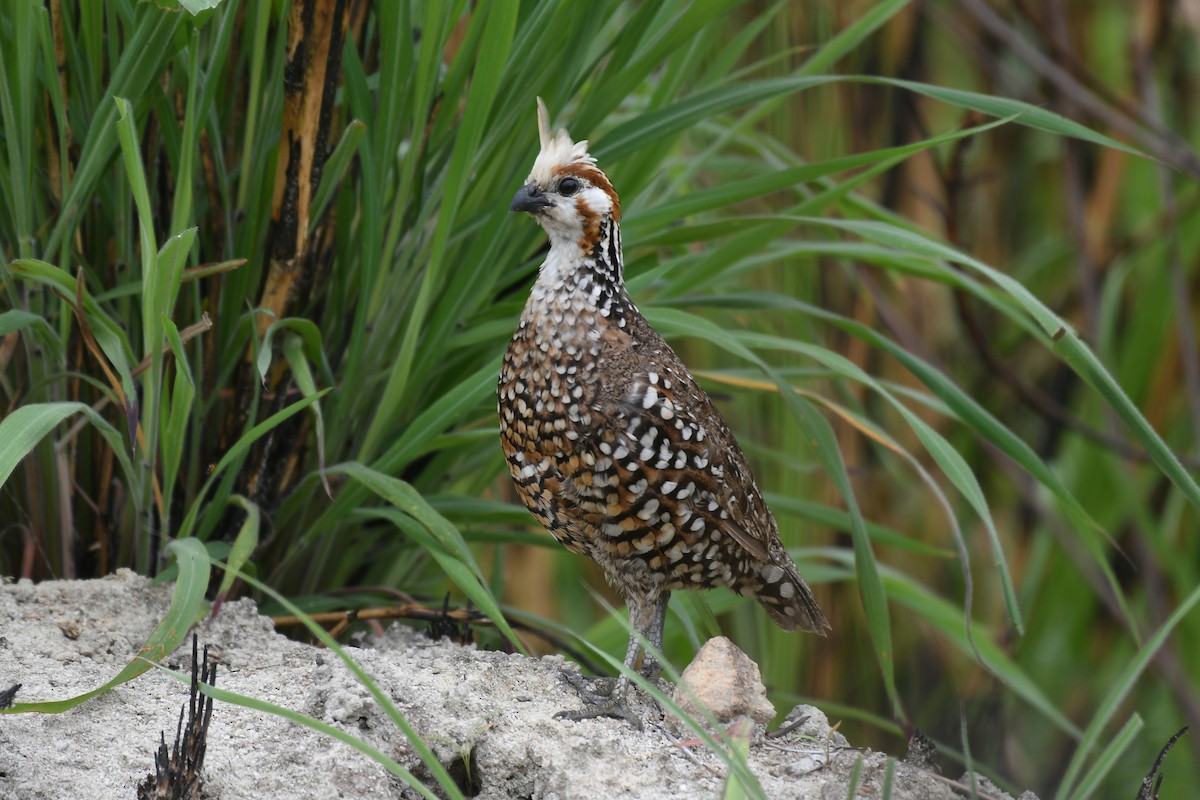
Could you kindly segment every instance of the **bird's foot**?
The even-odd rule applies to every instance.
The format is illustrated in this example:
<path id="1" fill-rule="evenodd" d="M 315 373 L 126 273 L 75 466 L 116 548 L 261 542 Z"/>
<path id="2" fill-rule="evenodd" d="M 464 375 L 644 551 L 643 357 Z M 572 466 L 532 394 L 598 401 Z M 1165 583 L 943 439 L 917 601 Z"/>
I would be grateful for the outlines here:
<path id="1" fill-rule="evenodd" d="M 614 694 L 616 679 L 604 677 L 588 678 L 572 670 L 565 670 L 560 673 L 561 678 L 573 688 L 586 706 L 599 706 L 611 700 Z"/>
<path id="2" fill-rule="evenodd" d="M 555 718 L 577 721 L 602 717 L 610 717 L 624 720 L 637 730 L 642 730 L 641 720 L 632 713 L 627 702 L 628 680 L 623 678 L 615 680 L 604 678 L 598 679 L 592 683 L 608 684 L 609 688 L 607 692 L 593 690 L 587 679 L 572 671 L 564 671 L 561 675 L 577 692 L 584 705 L 583 709 L 562 711 L 555 714 Z"/>
<path id="3" fill-rule="evenodd" d="M 655 684 L 661 676 L 663 671 L 663 666 L 656 660 L 647 655 L 645 655 L 641 666 L 637 672 L 650 683 Z"/>

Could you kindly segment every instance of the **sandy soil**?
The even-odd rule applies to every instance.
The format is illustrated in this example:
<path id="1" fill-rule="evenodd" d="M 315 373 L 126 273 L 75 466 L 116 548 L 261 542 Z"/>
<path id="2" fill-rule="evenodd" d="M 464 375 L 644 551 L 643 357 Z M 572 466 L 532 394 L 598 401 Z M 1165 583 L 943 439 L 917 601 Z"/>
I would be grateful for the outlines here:
<path id="1" fill-rule="evenodd" d="M 447 766 L 469 754 L 479 780 L 475 798 L 561 800 L 572 798 L 719 798 L 726 767 L 702 745 L 684 746 L 654 705 L 639 706 L 645 721 L 643 732 L 610 718 L 575 722 L 553 719 L 556 711 L 578 706 L 578 698 L 560 675 L 572 666 L 555 656 L 539 660 L 434 641 L 414 629 L 394 625 L 383 637 L 363 639 L 350 652 L 387 693 Z M 101 581 L 10 583 L 0 586 L 0 690 L 19 682 L 18 702 L 65 699 L 104 684 L 136 654 L 168 605 L 171 587 L 151 587 L 144 578 L 123 570 Z M 188 687 L 155 669 L 62 715 L 16 714 L 0 716 L 0 799 L 81 798 L 133 800 L 138 782 L 149 773 L 162 730 L 171 739 Z M 238 601 L 196 628 L 201 640 L 221 656 L 218 686 L 303 712 L 354 734 L 421 775 L 421 765 L 411 746 L 336 655 L 280 636 L 250 601 Z M 366 756 L 322 734 L 266 713 L 218 702 L 213 714 L 204 769 L 206 797 L 226 799 L 407 798 L 419 796 Z M 757 729 L 750 750 L 750 765 L 769 798 L 845 798 L 857 761 L 859 796 L 881 798 L 888 757 L 850 747 L 816 708 L 803 707 L 810 720 L 787 736 L 766 740 Z M 892 796 L 896 800 L 936 800 L 961 796 L 928 773 L 895 761 Z M 190 643 L 166 661 L 190 671 Z"/>

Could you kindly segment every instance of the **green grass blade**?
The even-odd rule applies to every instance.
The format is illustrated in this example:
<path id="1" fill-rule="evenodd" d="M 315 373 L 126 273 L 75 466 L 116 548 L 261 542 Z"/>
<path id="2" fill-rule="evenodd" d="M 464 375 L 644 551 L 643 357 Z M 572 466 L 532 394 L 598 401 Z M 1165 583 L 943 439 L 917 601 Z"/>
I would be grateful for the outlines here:
<path id="1" fill-rule="evenodd" d="M 1126 751 L 1145 727 L 1140 714 L 1134 713 L 1108 745 L 1104 749 L 1092 765 L 1076 790 L 1071 794 L 1071 800 L 1087 800 L 1098 795 L 1101 784 L 1104 779 L 1125 755 Z"/>
<path id="2" fill-rule="evenodd" d="M 217 603 L 223 602 L 240 572 L 252 556 L 259 543 L 261 522 L 261 511 L 258 505 L 239 495 L 231 495 L 226 502 L 232 505 L 236 505 L 246 512 L 246 517 L 233 541 L 225 560 L 226 567 L 222 581 L 216 595 Z"/>
<path id="3" fill-rule="evenodd" d="M 839 375 L 864 385 L 881 395 L 903 418 L 941 469 L 968 502 L 984 524 L 991 544 L 995 564 L 999 572 L 1009 617 L 1019 633 L 1023 633 L 1023 625 L 1010 572 L 987 500 L 977 479 L 965 460 L 941 435 L 858 366 L 844 357 L 827 349 L 780 337 L 749 334 L 738 334 L 737 338 L 748 345 L 782 349 L 803 354 L 830 368 Z M 966 610 L 969 622 L 970 603 L 968 599 Z M 960 552 L 965 556 L 965 545 L 960 547 Z M 956 525 L 951 516 L 951 524 Z"/>
<path id="4" fill-rule="evenodd" d="M 522 644 L 511 629 L 487 587 L 487 583 L 470 550 L 457 528 L 431 507 L 421 495 L 407 483 L 356 463 L 347 463 L 335 467 L 329 472 L 349 475 L 422 525 L 435 539 L 439 548 L 457 562 L 466 568 L 467 572 L 455 571 L 461 581 L 457 585 L 478 607 L 494 621 L 498 628 L 520 652 L 525 652 Z M 440 549 L 430 548 L 436 556 Z"/>
<path id="5" fill-rule="evenodd" d="M 710 189 L 686 194 L 653 208 L 642 211 L 622 225 L 623 233 L 635 238 L 644 237 L 651 231 L 667 227 L 688 215 L 711 210 L 724 210 L 737 203 L 846 171 L 883 162 L 891 166 L 897 163 L 894 159 L 922 152 L 931 147 L 964 139 L 1010 123 L 1016 118 L 1009 117 L 969 128 L 953 131 L 907 145 L 880 149 L 769 172 L 740 180 L 729 181 Z M 747 221 L 743 218 L 727 220 L 733 230 Z"/>
<path id="6" fill-rule="evenodd" d="M 863 14 L 855 19 L 825 44 L 797 70 L 796 74 L 805 75 L 821 74 L 831 69 L 836 63 L 862 45 L 866 39 L 909 5 L 910 0 L 885 0 L 874 5 Z"/>
<path id="7" fill-rule="evenodd" d="M 32 451 L 35 446 L 61 423 L 76 413 L 83 413 L 101 433 L 113 449 L 127 476 L 134 474 L 132 464 L 124 447 L 123 439 L 109 423 L 89 406 L 75 402 L 53 402 L 19 406 L 0 421 L 0 487 L 5 483 L 22 460 Z"/>
<path id="8" fill-rule="evenodd" d="M 591 152 L 602 163 L 614 162 L 651 143 L 677 133 L 723 112 L 772 98 L 781 97 L 808 88 L 830 82 L 830 77 L 795 76 L 784 78 L 765 79 L 724 86 L 694 95 L 664 108 L 641 115 L 615 128 Z"/>
<path id="9" fill-rule="evenodd" d="M 1082 773 L 1084 764 L 1100 741 L 1105 729 L 1128 696 L 1156 653 L 1185 618 L 1200 601 L 1200 587 L 1188 593 L 1183 601 L 1137 652 L 1136 656 L 1126 664 L 1114 681 L 1085 731 L 1074 754 L 1065 771 L 1055 799 L 1060 800 L 1077 796 L 1072 790 Z"/>
<path id="10" fill-rule="evenodd" d="M 763 494 L 767 504 L 777 516 L 788 515 L 821 526 L 837 530 L 850 529 L 850 514 L 840 509 L 790 496 L 767 492 Z M 951 559 L 957 557 L 954 552 L 904 535 L 882 525 L 868 521 L 866 526 L 869 537 L 875 543 L 924 556 L 941 559 Z"/>
<path id="11" fill-rule="evenodd" d="M 730 734 L 731 744 L 731 751 L 735 758 L 743 762 L 748 759 L 750 747 L 750 740 L 754 725 L 748 718 L 742 718 L 734 723 L 734 728 Z M 751 796 L 752 789 L 743 783 L 741 776 L 738 772 L 731 771 L 727 778 L 722 791 L 722 800 L 744 800 Z"/>
<path id="12" fill-rule="evenodd" d="M 363 461 L 370 461 L 380 448 L 382 438 L 395 419 L 397 409 L 402 407 L 402 400 L 411 390 L 411 368 L 442 272 L 447 242 L 461 202 L 461 196 L 494 102 L 515 30 L 518 6 L 512 2 L 489 5 L 479 58 L 466 102 L 462 123 L 458 129 L 442 195 L 442 202 L 424 271 L 400 347 L 400 351 L 390 370 L 381 400 L 364 437 L 359 456 Z"/>
<path id="13" fill-rule="evenodd" d="M 338 186 L 342 181 L 366 133 L 366 124 L 356 119 L 350 122 L 326 162 L 322 171 L 321 180 L 313 197 L 310 215 L 309 234 L 311 236 L 320 222 Z"/>
<path id="14" fill-rule="evenodd" d="M 1059 499 L 1065 509 L 1094 551 L 1106 537 L 1104 531 L 1062 481 L 1029 446 L 992 414 L 939 370 L 868 326 L 806 303 L 785 298 L 766 298 L 772 305 L 780 305 L 828 322 L 892 356 L 912 373 L 961 420 L 974 431 L 1010 457 Z"/>
<path id="15" fill-rule="evenodd" d="M 161 73 L 161 67 L 179 48 L 173 40 L 183 17 L 177 13 L 162 12 L 143 4 L 131 37 L 125 41 L 105 94 L 105 98 L 129 97 L 142 98 L 151 84 Z M 75 228 L 86 198 L 90 196 L 117 148 L 117 106 L 115 102 L 100 102 L 97 107 L 97 112 L 90 122 L 73 178 L 63 202 L 63 211 L 56 221 L 47 239 L 44 253 L 54 254 Z"/>
<path id="16" fill-rule="evenodd" d="M 176 325 L 169 317 L 163 314 L 162 323 L 173 358 L 175 376 L 168 399 L 164 394 L 164 413 L 159 416 L 162 421 L 162 431 L 160 437 L 164 497 L 172 497 L 183 458 L 195 395 L 195 384 L 188 360 L 188 356 Z M 169 518 L 163 523 L 169 531 Z"/>
<path id="17" fill-rule="evenodd" d="M 131 359 L 132 351 L 124 330 L 104 311 L 86 288 L 82 291 L 84 313 L 98 345 L 116 372 L 128 397 L 134 397 L 132 378 Z M 63 295 L 73 300 L 77 292 L 77 280 L 62 269 L 43 261 L 31 259 L 19 259 L 9 264 L 9 270 L 19 277 L 54 288 Z"/>
<path id="18" fill-rule="evenodd" d="M 305 340 L 299 335 L 289 333 L 285 336 L 283 348 L 287 362 L 302 396 L 314 396 L 318 391 L 306 352 Z M 320 402 L 314 402 L 312 406 L 317 448 L 317 468 L 327 495 L 332 498 L 333 494 L 325 473 L 325 425 Z M 323 357 L 323 351 L 319 351 Z"/>
<path id="19" fill-rule="evenodd" d="M 398 762 L 378 749 L 338 727 L 285 707 L 263 700 L 199 682 L 198 687 L 201 693 L 216 700 L 278 717 L 308 728 L 345 744 L 366 756 L 386 769 L 427 800 L 440 800 L 440 796 L 434 793 Z M 158 664 L 157 668 L 182 682 L 191 685 L 191 676 Z"/>
<path id="20" fill-rule="evenodd" d="M 239 438 L 231 448 L 225 452 L 216 465 L 211 469 L 205 482 L 197 495 L 179 528 L 178 537 L 183 538 L 191 536 L 195 528 L 196 520 L 203 506 L 205 498 L 213 483 L 219 479 L 230 465 L 244 458 L 253 444 L 287 419 L 302 411 L 328 393 L 328 388 L 310 397 L 305 397 L 277 412 L 256 425 Z"/>
<path id="21" fill-rule="evenodd" d="M 1055 343 L 1054 348 L 1071 367 L 1108 402 L 1160 469 L 1184 494 L 1195 507 L 1200 508 L 1200 487 L 1134 405 L 1112 377 L 1069 324 L 1034 296 L 1026 287 L 1007 275 L 969 256 L 924 236 L 884 223 L 847 220 L 820 220 L 825 224 L 853 232 L 866 238 L 932 258 L 948 260 L 978 272 L 993 281 L 1017 301 Z"/>
<path id="22" fill-rule="evenodd" d="M 736 747 L 715 717 L 702 706 L 700 716 L 688 715 L 671 697 L 660 690 L 656 682 L 650 682 L 636 670 L 626 667 L 620 657 L 612 656 L 607 649 L 598 647 L 588 638 L 579 638 L 580 643 L 610 667 L 612 673 L 622 675 L 657 702 L 659 706 L 673 716 L 709 748 L 725 765 L 730 776 L 736 776 L 737 784 L 746 795 L 757 800 L 766 800 L 766 795 L 746 760 L 740 748 Z M 681 679 L 679 671 L 659 653 L 655 652 L 650 642 L 631 625 L 626 615 L 618 612 L 601 597 L 594 595 L 595 600 L 603 607 L 607 615 L 607 622 L 620 633 L 620 639 L 625 643 L 632 636 L 636 637 L 644 652 L 654 653 L 662 666 L 664 677 L 678 686 Z"/>
<path id="23" fill-rule="evenodd" d="M 0 182 L 1 197 L 7 204 L 13 218 L 14 237 L 19 246 L 18 255 L 27 257 L 33 231 L 32 210 L 33 182 L 32 143 L 29 139 L 30 129 L 20 121 L 30 115 L 26 102 L 32 98 L 29 82 L 30 74 L 28 59 L 13 59 L 12 65 L 16 74 L 11 76 L 5 59 L 0 59 L 0 118 L 5 130 L 4 142 L 7 157 L 5 181 Z M 9 22 L 14 25 L 14 36 L 28 44 L 33 36 L 33 4 L 16 4 L 14 17 Z"/>
<path id="24" fill-rule="evenodd" d="M 209 582 L 210 564 L 203 545 L 195 539 L 172 541 L 168 546 L 175 555 L 179 568 L 178 577 L 167 613 L 155 628 L 138 653 L 115 677 L 101 686 L 80 695 L 62 700 L 31 703 L 18 703 L 7 709 L 0 710 L 0 714 L 37 712 L 42 713 L 61 713 L 77 706 L 91 698 L 105 693 L 114 687 L 133 680 L 143 674 L 159 661 L 174 652 L 180 645 L 190 629 L 205 613 L 204 596 Z"/>
<path id="25" fill-rule="evenodd" d="M 57 365 L 63 363 L 64 348 L 62 340 L 52 326 L 43 316 L 18 309 L 14 309 L 0 313 L 0 338 L 10 333 L 29 329 L 26 335 L 30 336 L 42 347 L 46 348 L 49 352 L 49 358 L 53 364 Z"/>
<path id="26" fill-rule="evenodd" d="M 898 605 L 909 609 L 919 618 L 932 626 L 965 654 L 972 658 L 980 658 L 984 666 L 998 678 L 1006 687 L 1059 729 L 1073 738 L 1079 739 L 1084 733 L 1055 706 L 1054 702 L 1028 673 L 988 636 L 977 636 L 970 640 L 962 623 L 962 609 L 936 595 L 910 577 L 892 569 L 883 569 L 889 597 Z M 841 551 L 829 551 L 827 556 L 836 561 L 849 561 L 849 556 Z"/>
<path id="27" fill-rule="evenodd" d="M 997 117 L 1008 117 L 1016 115 L 1020 124 L 1062 136 L 1074 138 L 1141 157 L 1147 157 L 1144 153 L 1053 112 L 1024 102 L 1008 98 L 899 79 L 864 77 L 863 80 L 894 86 L 921 94 L 960 108 L 977 111 Z M 847 80 L 857 80 L 854 76 Z"/>
<path id="28" fill-rule="evenodd" d="M 264 334 L 256 361 L 256 365 L 260 378 L 265 381 L 272 361 L 272 341 L 277 332 L 286 331 L 296 336 L 302 345 L 301 352 L 310 363 L 317 365 L 323 380 L 332 386 L 335 382 L 334 376 L 324 349 L 321 331 L 312 320 L 296 317 L 287 317 L 274 322 L 269 326 Z"/>
<path id="29" fill-rule="evenodd" d="M 190 56 L 188 68 L 184 73 L 187 81 L 186 103 L 183 122 L 183 131 L 178 169 L 171 211 L 171 221 L 169 231 L 173 234 L 182 232 L 192 220 L 194 169 L 201 118 L 197 111 L 197 91 L 200 80 L 200 30 L 192 28 L 188 48 Z"/>
<path id="30" fill-rule="evenodd" d="M 151 300 L 153 310 L 160 315 L 173 315 L 185 269 L 187 257 L 195 243 L 198 229 L 193 227 L 186 229 L 166 240 L 158 254 L 156 260 L 156 268 L 159 272 L 159 279 L 155 288 L 156 294 Z"/>
<path id="31" fill-rule="evenodd" d="M 332 636 L 303 612 L 299 607 L 265 584 L 249 575 L 242 573 L 237 576 L 284 608 L 288 613 L 300 618 L 310 633 L 332 652 L 336 653 L 347 667 L 374 698 L 376 702 L 402 732 L 441 787 L 452 798 L 463 800 L 461 792 L 425 742 L 401 713 L 392 700 L 348 654 Z M 325 731 L 336 736 L 332 731 Z"/>

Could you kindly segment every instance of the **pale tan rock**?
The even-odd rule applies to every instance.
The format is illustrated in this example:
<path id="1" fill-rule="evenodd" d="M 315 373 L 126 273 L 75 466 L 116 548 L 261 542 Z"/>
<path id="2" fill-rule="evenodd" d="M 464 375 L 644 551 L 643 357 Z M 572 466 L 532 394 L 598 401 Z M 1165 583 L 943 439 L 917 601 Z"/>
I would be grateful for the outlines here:
<path id="1" fill-rule="evenodd" d="M 739 716 L 749 716 L 761 724 L 767 724 L 775 717 L 776 711 L 767 698 L 758 665 L 726 637 L 716 637 L 707 641 L 683 673 L 672 698 L 689 715 L 704 718 L 698 704 L 707 707 L 720 723 L 727 723 Z"/>

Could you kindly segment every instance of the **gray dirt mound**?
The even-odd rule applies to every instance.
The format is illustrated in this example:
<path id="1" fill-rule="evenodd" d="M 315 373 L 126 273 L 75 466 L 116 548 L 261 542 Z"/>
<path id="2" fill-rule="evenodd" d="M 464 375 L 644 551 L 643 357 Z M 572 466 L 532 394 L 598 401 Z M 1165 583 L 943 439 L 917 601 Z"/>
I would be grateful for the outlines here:
<path id="1" fill-rule="evenodd" d="M 408 627 L 394 626 L 381 638 L 364 638 L 350 651 L 461 782 L 469 795 L 486 800 L 505 798 L 708 798 L 720 796 L 726 766 L 702 745 L 682 746 L 675 727 L 650 704 L 637 707 L 646 722 L 643 732 L 612 719 L 573 722 L 554 719 L 555 712 L 578 706 L 578 697 L 560 675 L 572 666 L 555 656 L 539 660 L 434 641 Z M 102 580 L 0 585 L 0 690 L 20 682 L 19 702 L 65 699 L 102 685 L 133 657 L 168 606 L 170 591 L 126 570 Z M 154 669 L 142 677 L 61 715 L 21 714 L 0 716 L 0 799 L 81 798 L 133 800 L 138 782 L 150 771 L 161 731 L 172 737 L 188 687 Z M 310 715 L 360 738 L 420 776 L 423 768 L 411 745 L 335 654 L 283 638 L 249 601 L 237 601 L 196 628 L 201 640 L 220 658 L 218 686 Z M 218 702 L 213 713 L 204 768 L 206 797 L 223 799 L 408 798 L 418 795 L 365 755 L 320 733 L 268 714 Z M 750 751 L 750 766 L 769 798 L 845 798 L 851 771 L 859 760 L 859 794 L 881 798 L 888 757 L 851 748 L 816 708 L 802 708 L 809 720 L 786 736 L 767 740 L 757 730 Z M 930 800 L 958 797 L 945 783 L 918 769 L 895 762 L 892 797 Z M 191 664 L 190 643 L 165 661 L 187 672 Z M 470 763 L 474 783 L 467 781 L 465 761 Z"/>

